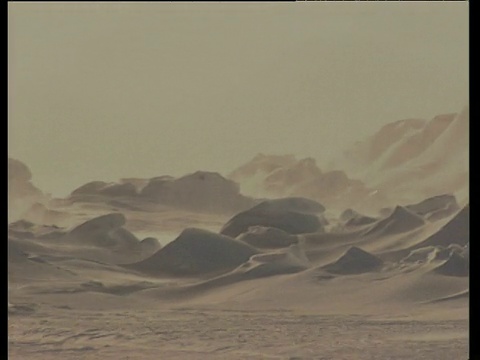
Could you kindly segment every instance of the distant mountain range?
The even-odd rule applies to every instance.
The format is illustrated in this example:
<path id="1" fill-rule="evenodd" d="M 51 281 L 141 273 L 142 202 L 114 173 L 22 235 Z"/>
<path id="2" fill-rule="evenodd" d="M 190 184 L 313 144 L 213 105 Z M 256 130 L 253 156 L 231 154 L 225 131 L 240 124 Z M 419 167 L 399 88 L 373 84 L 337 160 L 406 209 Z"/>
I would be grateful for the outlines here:
<path id="1" fill-rule="evenodd" d="M 348 208 L 376 213 L 381 208 L 399 204 L 415 203 L 420 199 L 446 194 L 454 194 L 461 207 L 468 203 L 469 147 L 468 123 L 470 110 L 466 106 L 460 113 L 439 115 L 430 120 L 410 119 L 397 121 L 384 126 L 371 136 L 357 143 L 334 160 L 329 171 L 322 170 L 313 158 L 298 159 L 292 155 L 269 155 L 259 154 L 224 177 L 217 173 L 200 171 L 177 178 L 161 176 L 150 179 L 123 179 L 116 183 L 96 181 L 83 185 L 72 192 L 68 199 L 75 201 L 109 201 L 113 199 L 131 199 L 154 202 L 193 211 L 203 211 L 217 213 L 232 213 L 246 209 L 256 204 L 263 198 L 304 197 L 318 201 L 328 209 L 341 210 Z M 26 165 L 15 159 L 8 159 L 8 174 L 9 218 L 14 218 L 27 210 L 35 203 L 47 204 L 45 195 L 31 183 L 32 174 Z"/>
<path id="2" fill-rule="evenodd" d="M 250 161 L 231 172 L 228 177 L 240 184 L 242 193 L 253 196 L 279 197 L 284 196 L 302 196 L 314 199 L 331 208 L 343 208 L 350 207 L 370 210 L 391 204 L 414 202 L 420 199 L 445 194 L 455 194 L 462 205 L 468 202 L 468 185 L 469 163 L 468 157 L 469 141 L 468 128 L 469 110 L 466 106 L 460 113 L 439 115 L 430 120 L 414 119 L 401 120 L 385 125 L 374 134 L 366 139 L 357 143 L 333 160 L 328 171 L 322 171 L 313 158 L 299 159 L 292 155 L 269 155 L 259 154 Z"/>

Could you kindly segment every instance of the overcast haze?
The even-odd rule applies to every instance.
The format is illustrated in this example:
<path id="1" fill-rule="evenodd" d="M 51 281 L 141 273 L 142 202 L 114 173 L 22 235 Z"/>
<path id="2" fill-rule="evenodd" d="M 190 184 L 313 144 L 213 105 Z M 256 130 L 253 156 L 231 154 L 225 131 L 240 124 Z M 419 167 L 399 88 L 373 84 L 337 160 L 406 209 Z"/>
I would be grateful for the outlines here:
<path id="1" fill-rule="evenodd" d="M 392 121 L 410 117 L 430 118 L 438 114 L 460 111 L 468 102 L 468 4 L 464 2 L 428 2 L 244 3 L 213 3 L 33 4 L 9 2 L 9 155 L 26 163 L 32 171 L 35 184 L 45 191 L 60 196 L 91 180 L 113 181 L 123 177 L 151 177 L 167 174 L 180 175 L 200 169 L 227 173 L 260 152 L 316 157 L 321 165 L 334 153 Z"/>

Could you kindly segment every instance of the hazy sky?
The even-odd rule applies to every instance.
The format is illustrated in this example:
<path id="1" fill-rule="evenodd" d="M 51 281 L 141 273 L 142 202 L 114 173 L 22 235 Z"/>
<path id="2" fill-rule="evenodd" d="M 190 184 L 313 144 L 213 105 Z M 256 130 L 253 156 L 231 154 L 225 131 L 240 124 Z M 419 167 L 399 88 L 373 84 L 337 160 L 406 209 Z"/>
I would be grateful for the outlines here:
<path id="1" fill-rule="evenodd" d="M 464 2 L 360 2 L 266 3 L 9 3 L 9 155 L 26 163 L 32 171 L 34 183 L 43 190 L 61 196 L 91 180 L 114 181 L 123 177 L 150 177 L 168 174 L 176 176 L 200 169 L 227 173 L 260 152 L 271 154 L 292 153 L 300 157 L 314 156 L 320 164 L 353 141 L 369 135 L 385 123 L 411 117 L 429 118 L 442 113 L 457 112 L 468 103 L 468 4 Z"/>

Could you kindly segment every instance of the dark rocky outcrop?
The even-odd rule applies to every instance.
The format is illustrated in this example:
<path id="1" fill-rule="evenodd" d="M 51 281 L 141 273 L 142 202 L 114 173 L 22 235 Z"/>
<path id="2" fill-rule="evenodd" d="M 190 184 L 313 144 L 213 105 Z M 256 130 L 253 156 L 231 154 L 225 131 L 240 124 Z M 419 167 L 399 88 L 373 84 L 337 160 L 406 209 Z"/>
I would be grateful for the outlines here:
<path id="1" fill-rule="evenodd" d="M 332 273 L 341 274 L 358 274 L 373 271 L 379 269 L 383 265 L 383 261 L 377 257 L 357 247 L 351 247 L 348 251 L 335 262 L 331 264 L 325 266 L 324 269 Z"/>
<path id="2" fill-rule="evenodd" d="M 312 213 L 295 211 L 286 206 L 289 202 L 288 198 L 279 200 L 268 200 L 250 209 L 236 215 L 225 224 L 221 230 L 222 234 L 235 237 L 247 231 L 252 226 L 260 226 L 276 228 L 284 231 L 290 234 L 295 234 L 312 233 L 322 229 L 322 224 L 318 216 Z"/>
<path id="3" fill-rule="evenodd" d="M 143 272 L 155 275 L 167 274 L 178 275 L 188 275 L 192 276 L 201 275 L 208 273 L 223 272 L 231 270 L 245 262 L 253 255 L 259 252 L 257 250 L 242 242 L 223 235 L 218 234 L 205 230 L 194 228 L 188 228 L 183 231 L 175 240 L 169 243 L 150 257 L 142 261 L 124 266 Z"/>

